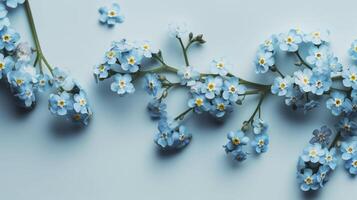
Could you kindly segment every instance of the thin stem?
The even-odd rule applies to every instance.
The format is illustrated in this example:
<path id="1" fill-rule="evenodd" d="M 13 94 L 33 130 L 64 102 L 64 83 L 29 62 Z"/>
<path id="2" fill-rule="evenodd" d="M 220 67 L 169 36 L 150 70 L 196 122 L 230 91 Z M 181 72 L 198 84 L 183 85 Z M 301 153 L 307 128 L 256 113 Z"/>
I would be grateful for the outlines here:
<path id="1" fill-rule="evenodd" d="M 259 88 L 268 88 L 271 86 L 269 85 L 261 84 L 248 81 L 241 78 L 239 78 L 239 83 L 245 85 L 247 85 Z"/>
<path id="2" fill-rule="evenodd" d="M 336 134 L 334 139 L 330 144 L 328 148 L 329 150 L 337 145 L 337 143 L 339 140 L 341 136 L 341 133 L 340 132 L 336 132 L 338 133 Z"/>
<path id="3" fill-rule="evenodd" d="M 275 69 L 278 74 L 283 78 L 285 77 L 280 70 L 276 67 Z"/>
<path id="4" fill-rule="evenodd" d="M 189 63 L 187 54 L 187 50 L 184 45 L 182 39 L 179 37 L 176 38 L 178 39 L 183 52 L 186 66 L 189 66 Z"/>
<path id="5" fill-rule="evenodd" d="M 297 50 L 295 53 L 299 59 L 301 63 L 302 64 L 306 66 L 307 68 L 312 69 L 312 67 L 306 63 Z"/>
<path id="6" fill-rule="evenodd" d="M 187 113 L 188 114 L 191 110 L 192 112 L 193 108 L 190 108 L 186 110 L 176 117 L 174 120 L 180 120 L 178 119 L 182 120 L 183 120 L 183 119 Z"/>
<path id="7" fill-rule="evenodd" d="M 262 93 L 261 97 L 258 103 L 256 108 L 251 116 L 247 122 L 247 124 L 251 123 L 253 120 L 258 111 L 259 111 L 263 101 L 266 96 L 267 92 L 266 90 L 264 93 Z"/>

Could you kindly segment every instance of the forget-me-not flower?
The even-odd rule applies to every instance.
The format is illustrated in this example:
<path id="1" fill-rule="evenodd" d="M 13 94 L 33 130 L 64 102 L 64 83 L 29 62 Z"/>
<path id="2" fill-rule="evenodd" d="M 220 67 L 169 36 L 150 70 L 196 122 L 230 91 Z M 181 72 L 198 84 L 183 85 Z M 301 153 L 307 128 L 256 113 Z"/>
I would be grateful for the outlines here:
<path id="1" fill-rule="evenodd" d="M 109 75 L 108 71 L 110 70 L 110 66 L 109 66 L 106 64 L 98 64 L 100 65 L 96 65 L 94 68 L 94 74 L 97 75 L 98 78 L 100 79 L 104 79 L 108 77 Z"/>
<path id="2" fill-rule="evenodd" d="M 177 74 L 180 78 L 180 81 L 181 85 L 193 86 L 200 77 L 200 73 L 193 68 L 195 67 L 189 66 L 181 68 L 180 68 L 177 73 Z"/>
<path id="3" fill-rule="evenodd" d="M 133 73 L 138 71 L 139 70 L 139 66 L 143 57 L 143 55 L 137 50 L 133 50 L 126 53 L 121 54 L 121 55 L 119 58 L 119 60 L 121 64 L 121 68 L 125 71 L 127 71 Z"/>
<path id="4" fill-rule="evenodd" d="M 297 84 L 302 92 L 310 92 L 311 90 L 310 80 L 313 73 L 310 69 L 304 69 L 303 71 L 299 70 L 299 71 L 294 72 L 294 80 L 295 84 Z"/>
<path id="5" fill-rule="evenodd" d="M 202 87 L 202 92 L 205 93 L 206 98 L 211 99 L 215 98 L 215 96 L 220 94 L 222 88 L 223 82 L 222 78 L 218 76 L 215 77 L 211 76 L 207 76 L 205 80 L 204 87 Z"/>
<path id="6" fill-rule="evenodd" d="M 271 91 L 273 94 L 277 94 L 279 96 L 284 96 L 289 94 L 292 92 L 294 80 L 292 77 L 288 76 L 287 76 L 283 78 L 279 76 L 280 77 L 275 78 L 273 85 L 271 87 Z"/>
<path id="7" fill-rule="evenodd" d="M 17 4 L 22 4 L 26 1 L 24 0 L 1 0 L 6 2 L 6 6 L 10 7 L 11 8 L 15 8 L 19 5 Z"/>
<path id="8" fill-rule="evenodd" d="M 318 30 L 316 31 L 314 31 L 308 34 L 304 35 L 304 39 L 303 37 L 304 42 L 310 42 L 314 44 L 315 45 L 320 45 L 325 42 L 326 43 L 330 42 L 329 41 L 329 34 L 330 34 L 329 30 L 320 31 Z"/>
<path id="9" fill-rule="evenodd" d="M 220 59 L 215 59 L 211 62 L 210 67 L 211 65 L 210 70 L 212 74 L 219 74 L 220 76 L 224 76 L 228 74 L 227 68 L 229 68 L 231 67 L 229 63 L 223 58 L 218 58 Z"/>
<path id="10" fill-rule="evenodd" d="M 332 84 L 332 81 L 328 73 L 320 73 L 316 71 L 314 71 L 312 76 L 311 77 L 310 81 L 311 87 L 311 91 L 312 93 L 317 95 L 321 95 L 325 92 L 329 90 Z"/>
<path id="11" fill-rule="evenodd" d="M 236 102 L 238 99 L 238 97 L 246 92 L 246 87 L 242 85 L 239 84 L 239 79 L 235 77 L 230 77 L 232 78 L 229 78 L 224 81 L 222 97 L 226 100 L 228 100 L 232 102 Z"/>
<path id="12" fill-rule="evenodd" d="M 346 87 L 352 87 L 353 89 L 357 89 L 357 66 L 354 65 L 347 68 L 344 68 L 342 73 L 343 81 L 343 85 Z"/>
<path id="13" fill-rule="evenodd" d="M 111 89 L 114 93 L 115 92 L 120 95 L 123 95 L 127 93 L 130 94 L 135 92 L 135 89 L 132 83 L 131 84 L 132 78 L 130 75 L 131 74 L 117 74 L 115 75 L 114 76 L 114 81 L 115 82 L 111 83 Z"/>
<path id="14" fill-rule="evenodd" d="M 166 103 L 162 102 L 162 100 L 157 98 L 154 98 L 148 103 L 147 108 L 151 117 L 154 119 L 159 119 L 166 116 L 167 114 L 166 110 L 167 106 Z"/>
<path id="15" fill-rule="evenodd" d="M 232 131 L 227 134 L 227 139 L 229 140 L 227 144 L 225 145 L 224 146 L 226 153 L 231 152 L 238 148 L 240 146 L 242 146 L 248 144 L 249 140 L 249 139 L 245 134 L 243 131 L 237 130 L 239 131 Z"/>
<path id="16" fill-rule="evenodd" d="M 73 106 L 74 110 L 78 113 L 84 114 L 88 113 L 88 102 L 86 93 L 82 90 L 79 93 L 74 95 L 74 102 Z"/>
<path id="17" fill-rule="evenodd" d="M 14 66 L 15 62 L 14 64 L 13 58 L 9 56 L 5 57 L 4 56 L 4 55 L 0 53 L 0 79 L 2 79 L 3 75 L 6 76 L 8 72 L 10 72 Z"/>
<path id="18" fill-rule="evenodd" d="M 150 74 L 146 74 L 145 77 L 144 88 L 146 92 L 150 95 L 155 96 L 160 92 L 162 88 L 162 84 L 160 80 L 159 79 L 158 74 L 154 74 L 148 73 Z"/>
<path id="19" fill-rule="evenodd" d="M 48 90 L 51 86 L 50 81 L 51 81 L 50 77 L 46 74 L 38 74 L 36 77 L 36 79 L 37 83 L 36 81 L 37 88 L 39 92 L 44 92 Z"/>
<path id="20" fill-rule="evenodd" d="M 199 114 L 205 111 L 209 111 L 211 106 L 207 99 L 206 98 L 203 94 L 199 94 L 193 93 L 193 95 L 191 99 L 189 99 L 188 104 L 188 105 L 190 108 L 194 108 L 194 112 L 198 113 Z"/>
<path id="21" fill-rule="evenodd" d="M 272 52 L 259 50 L 257 53 L 254 63 L 255 63 L 255 72 L 259 74 L 259 73 L 261 74 L 266 73 L 269 69 L 271 67 L 275 64 L 275 59 L 274 61 L 273 53 Z"/>
<path id="22" fill-rule="evenodd" d="M 343 111 L 343 106 L 345 102 L 346 95 L 344 93 L 335 91 L 331 93 L 331 98 L 327 100 L 326 104 L 327 108 L 331 110 L 332 114 L 336 116 L 340 115 Z"/>
<path id="23" fill-rule="evenodd" d="M 350 57 L 354 60 L 357 60 L 357 40 L 354 40 L 351 45 L 350 50 L 349 48 L 349 53 Z"/>
<path id="24" fill-rule="evenodd" d="M 349 160 L 354 156 L 357 154 L 357 142 L 355 141 L 351 141 L 353 142 L 342 142 L 341 145 L 340 149 L 342 154 L 342 159 L 345 160 Z"/>
<path id="25" fill-rule="evenodd" d="M 322 45 L 318 47 L 314 46 L 311 46 L 309 49 L 309 54 L 306 58 L 306 60 L 309 64 L 314 65 L 318 67 L 322 67 L 322 66 L 326 65 L 329 60 L 330 56 L 331 58 L 331 53 L 329 47 L 325 45 Z"/>
<path id="26" fill-rule="evenodd" d="M 159 51 L 159 49 L 158 49 L 152 45 L 149 41 L 143 41 L 138 44 L 139 51 L 141 51 L 142 55 L 147 58 L 151 58 L 153 54 L 157 54 Z"/>
<path id="27" fill-rule="evenodd" d="M 331 148 L 329 151 L 328 148 L 324 148 L 325 154 L 322 158 L 321 156 L 320 163 L 327 166 L 331 169 L 333 170 L 335 169 L 337 165 L 337 161 L 336 150 L 335 148 Z"/>
<path id="28" fill-rule="evenodd" d="M 257 135 L 262 134 L 266 134 L 268 129 L 268 124 L 261 119 L 259 118 L 255 118 L 257 119 L 254 119 L 252 124 L 253 128 L 253 133 Z"/>
<path id="29" fill-rule="evenodd" d="M 212 102 L 213 104 L 211 109 L 210 110 L 211 114 L 218 118 L 220 118 L 224 116 L 227 113 L 231 112 L 233 109 L 232 105 L 231 104 L 228 100 L 224 100 L 223 98 L 216 98 L 212 100 Z"/>
<path id="30" fill-rule="evenodd" d="M 307 168 L 303 170 L 303 173 L 299 173 L 298 179 L 300 184 L 300 188 L 302 191 L 317 190 L 319 187 L 319 183 L 318 185 L 316 174 L 313 174 L 313 171 L 310 169 Z"/>
<path id="31" fill-rule="evenodd" d="M 61 116 L 63 116 L 67 114 L 69 110 L 72 110 L 73 108 L 73 102 L 70 94 L 66 92 L 61 92 L 63 93 L 55 94 L 50 94 L 49 102 L 49 106 L 50 110 L 53 114 L 57 114 Z"/>
<path id="32" fill-rule="evenodd" d="M 255 137 L 251 144 L 256 153 L 258 153 L 258 154 L 266 152 L 268 150 L 269 138 L 267 134 L 262 134 L 255 136 Z"/>
<path id="33" fill-rule="evenodd" d="M 188 32 L 188 28 L 186 23 L 182 23 L 174 22 L 169 24 L 169 33 L 171 37 L 175 37 L 180 38 L 184 37 L 187 33 Z"/>
<path id="34" fill-rule="evenodd" d="M 325 153 L 321 146 L 321 144 L 317 143 L 316 143 L 308 145 L 303 151 L 303 154 L 301 156 L 302 160 L 306 162 L 318 163 L 319 162 L 321 157 L 324 156 L 324 152 Z"/>
<path id="35" fill-rule="evenodd" d="M 357 134 L 357 123 L 355 121 L 348 119 L 350 118 L 344 117 L 336 124 L 336 128 L 338 132 L 339 131 L 343 137 L 347 137 L 356 136 Z"/>
<path id="36" fill-rule="evenodd" d="M 349 172 L 350 174 L 355 175 L 357 174 L 357 154 L 355 155 L 351 158 L 352 159 L 346 161 L 345 163 L 345 167 Z"/>
<path id="37" fill-rule="evenodd" d="M 302 41 L 302 37 L 298 34 L 297 34 L 295 30 L 290 30 L 287 34 L 283 33 L 280 34 L 278 40 L 279 38 L 279 46 L 282 51 L 295 52 L 298 50 L 299 46 L 299 45 Z"/>
<path id="38" fill-rule="evenodd" d="M 15 95 L 17 96 L 23 101 L 26 107 L 30 107 L 35 101 L 35 96 L 33 88 L 31 84 L 27 84 L 22 87 L 20 87 L 18 93 Z"/>
<path id="39" fill-rule="evenodd" d="M 101 23 L 104 23 L 110 26 L 112 26 L 116 24 L 117 23 L 121 23 L 124 21 L 124 17 L 121 13 L 121 10 L 119 4 L 113 2 L 112 7 L 108 8 L 109 7 L 100 7 L 99 9 L 100 17 L 99 19 Z"/>
<path id="40" fill-rule="evenodd" d="M 330 136 L 332 135 L 332 131 L 327 126 L 323 126 L 319 129 L 315 129 L 313 132 L 314 137 L 310 140 L 310 144 L 318 143 L 322 145 L 323 146 L 327 146 L 329 144 L 330 140 Z"/>
<path id="41" fill-rule="evenodd" d="M 8 51 L 12 51 L 15 49 L 17 41 L 18 42 L 20 38 L 20 37 L 19 33 L 15 32 L 15 30 L 11 28 L 5 27 L 0 32 L 0 49 L 5 49 Z"/>

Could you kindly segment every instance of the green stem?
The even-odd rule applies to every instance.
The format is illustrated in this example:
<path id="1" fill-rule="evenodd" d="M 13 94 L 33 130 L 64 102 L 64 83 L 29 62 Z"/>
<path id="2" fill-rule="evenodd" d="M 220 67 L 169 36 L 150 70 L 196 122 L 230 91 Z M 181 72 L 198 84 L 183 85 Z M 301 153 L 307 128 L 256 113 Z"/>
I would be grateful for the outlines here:
<path id="1" fill-rule="evenodd" d="M 302 64 L 306 66 L 307 68 L 312 69 L 312 67 L 306 63 L 297 50 L 295 53 L 299 59 L 301 63 Z"/>
<path id="2" fill-rule="evenodd" d="M 41 64 L 41 61 L 43 61 L 50 72 L 53 76 L 53 69 L 50 65 L 45 57 L 44 57 L 42 49 L 40 43 L 33 17 L 29 2 L 29 0 L 26 0 L 24 4 L 25 6 L 26 13 L 30 27 L 30 28 L 34 42 L 36 47 L 37 55 L 38 58 L 36 62 L 38 62 Z M 42 66 L 40 65 L 41 67 L 41 72 L 42 70 Z"/>
<path id="3" fill-rule="evenodd" d="M 277 68 L 275 69 L 278 74 L 283 78 L 285 77 L 281 71 Z"/>
<path id="4" fill-rule="evenodd" d="M 174 119 L 175 120 L 183 120 L 183 119 L 187 113 L 188 114 L 191 110 L 192 112 L 193 108 L 189 108 L 183 112 Z"/>
<path id="5" fill-rule="evenodd" d="M 336 134 L 334 139 L 330 144 L 328 148 L 329 150 L 337 145 L 337 143 L 339 140 L 341 136 L 341 133 L 340 132 L 336 132 L 338 133 Z"/>
<path id="6" fill-rule="evenodd" d="M 268 85 L 256 83 L 245 80 L 241 78 L 237 78 L 239 79 L 239 83 L 245 85 L 251 86 L 259 88 L 261 88 L 265 89 L 270 87 L 272 85 Z"/>
<path id="7" fill-rule="evenodd" d="M 258 111 L 259 111 L 265 97 L 266 97 L 267 91 L 264 91 L 262 94 L 260 99 L 258 103 L 256 108 L 251 116 L 247 122 L 247 124 L 251 123 L 253 120 Z"/>
<path id="8" fill-rule="evenodd" d="M 186 66 L 189 66 L 189 63 L 187 54 L 187 50 L 184 45 L 182 39 L 179 37 L 176 38 L 178 39 L 183 52 Z"/>

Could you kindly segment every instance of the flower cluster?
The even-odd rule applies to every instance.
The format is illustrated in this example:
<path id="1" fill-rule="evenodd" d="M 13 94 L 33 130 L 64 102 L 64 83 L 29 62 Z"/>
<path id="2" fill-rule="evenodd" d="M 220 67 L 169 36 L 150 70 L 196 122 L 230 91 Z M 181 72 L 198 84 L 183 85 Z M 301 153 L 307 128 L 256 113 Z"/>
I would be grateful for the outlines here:
<path id="1" fill-rule="evenodd" d="M 99 21 L 104 24 L 106 24 L 109 26 L 113 26 L 117 23 L 122 23 L 124 20 L 125 19 L 121 12 L 119 4 L 115 3 L 114 2 L 110 8 L 106 7 L 100 7 L 98 11 L 99 11 L 100 15 Z"/>
<path id="2" fill-rule="evenodd" d="M 113 42 L 111 47 L 106 53 L 102 62 L 94 67 L 94 74 L 97 81 L 102 81 L 113 77 L 114 81 L 111 85 L 111 90 L 121 95 L 134 93 L 135 89 L 132 83 L 142 76 L 144 79 L 144 90 L 153 98 L 148 104 L 147 108 L 152 119 L 158 120 L 158 126 L 159 132 L 154 136 L 154 141 L 161 150 L 167 150 L 180 149 L 188 145 L 191 140 L 192 136 L 182 124 L 185 117 L 191 112 L 199 114 L 206 112 L 216 118 L 221 119 L 233 110 L 234 106 L 242 104 L 247 95 L 261 94 L 261 99 L 252 116 L 243 125 L 245 131 L 232 132 L 228 134 L 229 143 L 225 147 L 227 153 L 232 153 L 237 160 L 244 160 L 248 154 L 240 148 L 250 141 L 245 135 L 248 130 L 250 124 L 254 134 L 254 140 L 250 143 L 256 153 L 262 153 L 267 151 L 269 140 L 267 133 L 267 125 L 259 118 L 255 118 L 256 114 L 260 113 L 260 107 L 269 87 L 268 85 L 263 85 L 246 81 L 228 72 L 232 65 L 224 58 L 217 58 L 210 62 L 210 73 L 208 74 L 198 72 L 195 66 L 189 64 L 188 51 L 191 46 L 205 43 L 202 33 L 195 36 L 193 33 L 188 33 L 186 24 L 178 23 L 171 23 L 169 27 L 170 36 L 178 40 L 184 57 L 185 65 L 181 67 L 174 67 L 167 64 L 164 59 L 161 51 L 152 47 L 151 43 L 147 41 L 141 42 L 130 42 L 124 39 L 118 42 Z M 172 119 L 168 114 L 165 100 L 172 89 L 178 87 L 185 87 L 188 91 L 190 97 L 187 103 L 187 109 L 176 117 Z M 177 83 L 168 78 L 167 73 L 175 74 L 179 79 Z M 149 66 L 149 63 L 158 63 L 160 66 Z M 249 92 L 247 86 L 255 88 Z M 187 43 L 183 40 L 188 37 Z M 235 140 L 239 138 L 239 144 Z"/>
<path id="3" fill-rule="evenodd" d="M 326 126 L 322 127 L 313 131 L 314 137 L 310 140 L 310 144 L 303 151 L 302 155 L 300 155 L 297 167 L 297 174 L 301 190 L 305 191 L 316 190 L 323 187 L 328 180 L 329 174 L 336 169 L 338 162 L 338 158 L 343 159 L 345 168 L 352 175 L 357 175 L 357 142 L 351 138 L 357 134 L 356 129 L 356 124 L 351 122 L 346 118 L 343 118 L 336 126 L 337 133 L 334 135 L 334 139 L 331 141 L 332 131 Z M 347 129 L 351 132 L 348 134 L 342 132 Z"/>
<path id="4" fill-rule="evenodd" d="M 36 41 L 36 50 L 32 49 L 28 44 L 20 41 L 20 34 L 7 25 L 10 23 L 3 23 L 0 30 L 0 79 L 6 80 L 12 92 L 16 98 L 19 106 L 29 109 L 34 107 L 36 100 L 36 94 L 39 92 L 47 92 L 51 89 L 55 90 L 54 94 L 50 94 L 49 103 L 49 109 L 54 114 L 67 117 L 76 121 L 86 124 L 92 113 L 85 93 L 75 80 L 74 80 L 64 71 L 58 68 L 52 69 L 43 56 L 41 49 Z M 0 23 L 7 19 L 7 8 L 0 2 Z M 24 0 L 7 0 L 5 5 L 11 8 L 15 8 L 19 4 L 24 3 Z M 42 60 L 50 73 L 51 74 L 47 74 L 43 67 Z M 28 2 L 25 2 L 26 12 L 30 12 Z M 35 31 L 34 25 L 31 23 L 31 28 Z M 34 60 L 34 51 L 37 54 Z"/>

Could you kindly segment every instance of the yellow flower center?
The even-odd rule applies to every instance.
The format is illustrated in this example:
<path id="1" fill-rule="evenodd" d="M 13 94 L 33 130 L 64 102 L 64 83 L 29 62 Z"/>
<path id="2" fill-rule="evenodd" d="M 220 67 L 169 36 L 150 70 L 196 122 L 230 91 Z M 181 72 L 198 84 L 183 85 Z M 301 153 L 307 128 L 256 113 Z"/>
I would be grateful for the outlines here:
<path id="1" fill-rule="evenodd" d="M 235 145 L 239 145 L 241 142 L 239 138 L 237 137 L 233 137 L 232 139 L 232 143 Z"/>
<path id="2" fill-rule="evenodd" d="M 231 93 L 235 93 L 236 91 L 236 90 L 235 86 L 231 85 L 229 88 L 229 90 Z"/>
<path id="3" fill-rule="evenodd" d="M 115 17 L 117 14 L 115 10 L 111 10 L 108 12 L 108 16 L 111 17 Z"/>
<path id="4" fill-rule="evenodd" d="M 20 86 L 24 83 L 24 80 L 20 79 L 16 79 L 16 83 L 19 87 Z"/>
<path id="5" fill-rule="evenodd" d="M 317 151 L 315 149 L 311 149 L 313 150 L 310 150 L 309 155 L 311 157 L 316 157 L 317 155 Z"/>
<path id="6" fill-rule="evenodd" d="M 283 81 L 281 84 L 280 82 L 279 88 L 282 90 L 286 88 L 286 85 Z"/>
<path id="7" fill-rule="evenodd" d="M 2 36 L 3 41 L 6 42 L 10 41 L 11 40 L 11 36 L 8 34 L 6 34 Z"/>
<path id="8" fill-rule="evenodd" d="M 268 46 L 272 44 L 272 41 L 270 40 L 265 40 L 265 44 L 264 42 L 265 46 Z"/>
<path id="9" fill-rule="evenodd" d="M 319 38 L 321 34 L 320 32 L 314 32 L 313 35 L 315 38 Z"/>
<path id="10" fill-rule="evenodd" d="M 306 86 L 309 82 L 309 79 L 306 77 L 305 78 L 304 76 L 303 81 Z"/>
<path id="11" fill-rule="evenodd" d="M 203 105 L 203 99 L 202 98 L 198 98 L 195 100 L 195 104 L 199 107 Z"/>
<path id="12" fill-rule="evenodd" d="M 315 53 L 316 60 L 317 59 L 321 59 L 322 57 L 322 53 L 320 52 L 319 52 Z"/>
<path id="13" fill-rule="evenodd" d="M 39 82 L 41 86 L 45 85 L 46 81 L 42 79 L 43 80 L 39 80 L 41 81 Z"/>
<path id="14" fill-rule="evenodd" d="M 332 161 L 332 156 L 331 155 L 327 155 L 325 159 L 328 161 Z"/>
<path id="15" fill-rule="evenodd" d="M 213 91 L 215 88 L 215 84 L 213 83 L 209 83 L 207 87 L 209 91 Z"/>
<path id="16" fill-rule="evenodd" d="M 337 98 L 335 100 L 335 104 L 337 107 L 341 105 L 342 104 L 342 100 Z"/>
<path id="17" fill-rule="evenodd" d="M 73 120 L 78 121 L 81 119 L 81 118 L 80 114 L 75 114 L 72 116 Z"/>
<path id="18" fill-rule="evenodd" d="M 5 64 L 2 62 L 0 62 L 0 70 L 3 70 L 5 68 Z"/>
<path id="19" fill-rule="evenodd" d="M 222 103 L 221 103 L 217 105 L 217 109 L 221 111 L 224 111 L 225 109 L 225 105 Z"/>
<path id="20" fill-rule="evenodd" d="M 63 100 L 59 100 L 57 103 L 58 106 L 60 107 L 64 107 L 65 105 L 65 101 Z"/>
<path id="21" fill-rule="evenodd" d="M 86 100 L 84 99 L 80 99 L 79 104 L 82 106 L 86 105 Z"/>
<path id="22" fill-rule="evenodd" d="M 322 82 L 320 80 L 316 82 L 316 87 L 320 88 L 321 86 L 322 88 Z"/>
<path id="23" fill-rule="evenodd" d="M 357 52 L 357 45 L 355 46 L 354 47 L 354 51 Z"/>
<path id="24" fill-rule="evenodd" d="M 259 60 L 259 64 L 262 65 L 264 65 L 266 63 L 265 58 L 260 58 Z"/>
<path id="25" fill-rule="evenodd" d="M 354 160 L 352 164 L 353 166 L 353 167 L 357 168 L 357 160 L 356 160 L 355 161 Z"/>
<path id="26" fill-rule="evenodd" d="M 149 50 L 150 48 L 151 47 L 147 44 L 144 44 L 142 48 L 145 50 Z"/>
<path id="27" fill-rule="evenodd" d="M 290 36 L 289 35 L 286 39 L 286 43 L 289 44 L 293 43 L 294 42 L 294 38 Z"/>
<path id="28" fill-rule="evenodd" d="M 354 149 L 352 147 L 348 147 L 347 152 L 349 153 L 353 153 Z"/>
<path id="29" fill-rule="evenodd" d="M 108 59 L 109 58 L 112 58 L 117 54 L 113 51 L 109 51 L 107 54 Z"/>
<path id="30" fill-rule="evenodd" d="M 216 67 L 221 69 L 222 68 L 224 67 L 224 63 L 222 62 L 218 62 L 216 65 Z"/>
<path id="31" fill-rule="evenodd" d="M 124 80 L 120 80 L 122 81 L 119 81 L 119 86 L 120 88 L 124 88 L 126 85 L 125 81 Z M 149 83 L 149 85 L 150 85 L 150 84 Z"/>
<path id="32" fill-rule="evenodd" d="M 102 72 L 106 71 L 105 70 L 105 66 L 104 65 L 100 65 L 99 67 L 99 71 Z"/>
<path id="33" fill-rule="evenodd" d="M 130 65 L 134 65 L 136 62 L 135 58 L 132 56 L 128 58 L 128 62 Z"/>
<path id="34" fill-rule="evenodd" d="M 353 73 L 353 74 L 350 75 L 350 80 L 352 81 L 356 81 L 357 79 L 357 75 Z"/>
<path id="35" fill-rule="evenodd" d="M 260 147 L 264 146 L 265 143 L 264 140 L 259 140 L 258 143 L 259 148 Z"/>
<path id="36" fill-rule="evenodd" d="M 308 185 L 309 185 L 313 183 L 313 179 L 309 176 L 303 181 Z"/>

